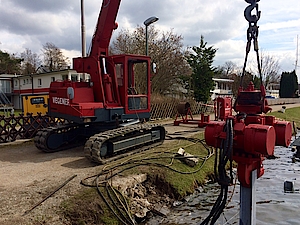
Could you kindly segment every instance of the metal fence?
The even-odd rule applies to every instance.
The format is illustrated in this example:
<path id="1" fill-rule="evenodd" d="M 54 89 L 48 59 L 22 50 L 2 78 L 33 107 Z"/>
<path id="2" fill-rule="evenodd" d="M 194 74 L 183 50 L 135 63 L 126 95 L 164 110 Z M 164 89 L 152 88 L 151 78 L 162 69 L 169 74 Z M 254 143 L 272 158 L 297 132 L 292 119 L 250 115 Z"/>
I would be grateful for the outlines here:
<path id="1" fill-rule="evenodd" d="M 0 115 L 0 143 L 12 142 L 18 139 L 24 139 L 33 138 L 40 129 L 52 126 L 56 126 L 59 124 L 63 124 L 71 122 L 69 121 L 58 118 L 54 118 L 47 115 L 43 115 L 39 114 L 36 117 L 31 114 L 25 115 L 20 114 L 19 116 L 11 115 L 10 116 Z M 156 103 L 152 104 L 151 113 L 151 120 L 156 120 L 170 118 L 175 118 L 177 113 L 177 106 L 180 102 L 174 101 L 172 102 L 160 103 Z M 191 111 L 194 115 L 202 113 L 209 113 L 213 112 L 213 106 L 205 104 L 196 102 L 189 102 L 191 107 Z"/>
<path id="2" fill-rule="evenodd" d="M 158 103 L 152 104 L 151 111 L 151 120 L 164 119 L 171 118 L 175 118 L 178 112 L 177 111 L 177 107 L 180 102 L 181 101 L 175 101 L 171 102 L 163 103 Z M 200 102 L 190 101 L 189 102 L 192 114 L 195 115 L 203 113 L 213 113 L 214 111 L 213 104 L 205 104 Z"/>

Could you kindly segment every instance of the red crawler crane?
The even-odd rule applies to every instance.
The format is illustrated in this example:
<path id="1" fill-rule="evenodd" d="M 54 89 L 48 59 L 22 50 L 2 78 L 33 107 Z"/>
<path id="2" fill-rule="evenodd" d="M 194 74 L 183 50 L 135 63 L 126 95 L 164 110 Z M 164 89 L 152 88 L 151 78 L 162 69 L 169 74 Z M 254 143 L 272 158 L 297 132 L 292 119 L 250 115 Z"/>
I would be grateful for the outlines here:
<path id="1" fill-rule="evenodd" d="M 108 55 L 108 49 L 113 30 L 117 28 L 116 18 L 121 0 L 103 0 L 101 10 L 93 38 L 90 52 L 87 57 L 73 58 L 74 69 L 79 73 L 85 73 L 90 75 L 90 82 L 56 81 L 50 84 L 49 102 L 49 115 L 74 121 L 66 126 L 48 128 L 38 132 L 34 140 L 37 148 L 46 152 L 52 152 L 68 148 L 85 143 L 85 153 L 86 157 L 95 162 L 102 163 L 113 160 L 129 150 L 133 150 L 137 151 L 136 147 L 143 145 L 160 144 L 165 138 L 165 131 L 164 127 L 158 125 L 142 124 L 138 121 L 148 120 L 150 116 L 150 57 L 137 55 Z"/>

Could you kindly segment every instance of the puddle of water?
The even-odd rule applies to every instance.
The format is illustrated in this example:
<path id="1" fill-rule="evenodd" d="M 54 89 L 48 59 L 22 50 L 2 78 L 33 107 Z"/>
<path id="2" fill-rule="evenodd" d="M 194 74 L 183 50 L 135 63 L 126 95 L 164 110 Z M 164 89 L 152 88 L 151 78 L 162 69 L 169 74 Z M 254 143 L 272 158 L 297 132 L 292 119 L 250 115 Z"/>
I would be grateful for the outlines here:
<path id="1" fill-rule="evenodd" d="M 300 186 L 300 162 L 292 163 L 291 159 L 294 153 L 289 148 L 279 147 L 275 147 L 275 155 L 280 157 L 275 159 L 267 159 L 263 162 L 265 170 L 265 174 L 257 180 L 256 187 L 256 202 L 258 203 L 256 206 L 256 223 L 262 225 L 276 224 L 281 225 L 299 225 L 300 213 L 300 193 L 284 193 L 284 181 L 294 181 L 294 188 L 299 190 Z M 201 191 L 196 191 L 193 195 L 188 197 L 186 202 L 173 207 L 170 211 L 167 212 L 167 218 L 155 217 L 149 220 L 145 225 L 170 224 L 200 224 L 206 217 L 209 213 L 219 193 L 219 186 L 216 184 L 209 184 Z M 239 224 L 239 185 L 237 185 L 234 191 L 234 194 L 231 201 L 220 217 L 216 224 Z M 230 187 L 228 196 L 230 197 L 234 187 Z"/>

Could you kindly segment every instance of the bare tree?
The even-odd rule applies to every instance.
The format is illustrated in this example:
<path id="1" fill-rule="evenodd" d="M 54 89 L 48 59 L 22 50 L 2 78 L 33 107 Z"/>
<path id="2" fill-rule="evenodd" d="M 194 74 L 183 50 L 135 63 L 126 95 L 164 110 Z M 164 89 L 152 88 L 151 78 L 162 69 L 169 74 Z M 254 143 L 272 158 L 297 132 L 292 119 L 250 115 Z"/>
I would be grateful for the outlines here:
<path id="1" fill-rule="evenodd" d="M 35 53 L 34 53 L 29 49 L 27 47 L 25 51 L 21 53 L 21 57 L 23 61 L 22 60 L 21 67 L 21 74 L 25 75 L 29 74 L 36 73 L 37 69 L 41 64 L 41 60 L 39 56 Z"/>
<path id="2" fill-rule="evenodd" d="M 280 67 L 278 59 L 277 59 L 273 56 L 270 54 L 266 52 L 261 52 L 260 57 L 260 61 L 262 77 L 263 85 L 264 85 L 266 89 L 270 83 L 275 83 L 279 84 L 280 80 L 280 75 L 282 74 L 279 74 Z M 251 63 L 252 65 L 250 72 L 253 74 L 257 74 L 259 77 L 259 73 L 257 63 L 255 59 L 255 63 Z M 257 69 L 252 69 L 255 68 Z"/>
<path id="3" fill-rule="evenodd" d="M 153 62 L 155 62 L 157 66 L 157 73 L 152 78 L 152 92 L 155 93 L 162 94 L 180 92 L 180 77 L 189 75 L 191 74 L 191 70 L 185 59 L 186 49 L 183 48 L 183 37 L 179 35 L 174 34 L 172 30 L 167 32 L 161 32 L 155 29 L 153 25 L 148 28 L 148 44 L 149 56 L 151 56 Z M 113 42 L 111 50 L 112 53 L 119 54 L 124 53 L 145 55 L 145 27 L 138 26 L 132 33 L 128 30 L 122 30 Z"/>
<path id="4" fill-rule="evenodd" d="M 233 73 L 228 76 L 228 78 L 234 80 L 233 84 L 232 85 L 233 96 L 236 97 L 238 93 L 240 86 L 242 86 L 243 89 L 246 89 L 248 86 L 250 82 L 254 82 L 254 78 L 253 74 L 250 73 L 246 71 L 244 75 L 243 81 L 241 85 L 241 82 L 242 76 L 241 78 L 242 73 L 241 71 L 238 73 Z"/>
<path id="5" fill-rule="evenodd" d="M 140 26 L 139 26 L 132 32 L 131 33 L 128 29 L 122 30 L 121 30 L 115 40 L 113 41 L 111 51 L 114 54 L 124 54 L 122 53 L 131 54 L 135 54 L 144 55 L 145 53 L 145 33 L 144 35 L 145 30 Z M 152 34 L 153 29 L 148 28 L 151 30 L 148 35 L 149 39 L 149 41 Z"/>
<path id="6" fill-rule="evenodd" d="M 216 72 L 215 77 L 220 78 L 228 78 L 228 76 L 232 75 L 230 74 L 234 74 L 238 73 L 238 66 L 234 63 L 231 61 L 227 61 L 223 64 L 225 65 L 219 66 L 216 68 Z"/>
<path id="7" fill-rule="evenodd" d="M 280 68 L 278 59 L 277 59 L 273 56 L 267 53 L 262 53 L 261 56 L 261 64 L 262 76 L 265 88 L 266 87 L 271 83 L 279 83 L 280 81 L 280 77 L 279 70 Z"/>
<path id="8" fill-rule="evenodd" d="M 223 73 L 228 76 L 229 75 L 237 72 L 237 65 L 231 61 L 226 61 L 222 67 Z"/>
<path id="9" fill-rule="evenodd" d="M 44 65 L 43 66 L 47 68 L 48 68 L 49 71 L 57 71 L 62 69 L 66 69 L 68 67 L 68 63 L 67 62 L 68 58 L 64 56 L 61 50 L 62 49 L 60 49 L 52 43 L 47 42 L 44 46 L 43 44 L 43 48 L 42 50 L 44 59 L 43 61 Z"/>

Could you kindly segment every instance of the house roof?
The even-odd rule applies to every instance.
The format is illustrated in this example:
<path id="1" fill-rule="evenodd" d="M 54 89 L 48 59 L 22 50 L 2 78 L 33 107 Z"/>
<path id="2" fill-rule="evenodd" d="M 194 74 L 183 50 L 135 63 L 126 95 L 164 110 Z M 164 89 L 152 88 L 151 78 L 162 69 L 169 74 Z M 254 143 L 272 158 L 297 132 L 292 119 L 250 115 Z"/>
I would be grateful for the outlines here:
<path id="1" fill-rule="evenodd" d="M 21 76 L 22 75 L 12 74 L 0 74 L 0 79 L 9 79 Z"/>
<path id="2" fill-rule="evenodd" d="M 63 69 L 65 70 L 54 71 L 42 73 L 30 74 L 21 75 L 11 74 L 0 74 L 0 80 L 1 78 L 6 79 L 4 78 L 9 79 L 19 77 L 31 77 L 47 75 L 51 74 L 64 73 L 72 72 L 77 73 L 76 70 L 70 69 Z"/>
<path id="3" fill-rule="evenodd" d="M 213 81 L 220 82 L 226 82 L 233 83 L 234 81 L 235 80 L 228 79 L 214 78 L 212 78 Z"/>

